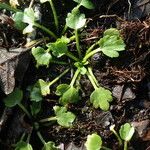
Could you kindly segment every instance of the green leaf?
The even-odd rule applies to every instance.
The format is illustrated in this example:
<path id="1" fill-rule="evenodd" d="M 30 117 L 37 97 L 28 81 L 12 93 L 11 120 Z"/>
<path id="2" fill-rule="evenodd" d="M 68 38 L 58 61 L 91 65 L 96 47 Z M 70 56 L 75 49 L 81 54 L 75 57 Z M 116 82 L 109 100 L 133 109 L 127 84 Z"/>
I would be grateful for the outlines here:
<path id="1" fill-rule="evenodd" d="M 125 44 L 123 40 L 120 36 L 120 34 L 118 30 L 113 28 L 109 29 L 104 32 L 104 37 L 99 40 L 99 45 L 102 52 L 107 56 L 112 58 L 114 57 L 118 57 L 119 55 L 119 51 L 121 51 L 125 50 Z"/>
<path id="2" fill-rule="evenodd" d="M 87 70 L 82 63 L 78 62 L 74 63 L 74 65 L 79 69 L 81 74 L 84 75 L 86 74 Z"/>
<path id="3" fill-rule="evenodd" d="M 46 65 L 48 67 L 50 62 L 52 58 L 51 54 L 47 51 L 40 47 L 34 48 L 36 47 L 32 48 L 32 54 L 37 62 L 37 67 L 40 66 Z"/>
<path id="4" fill-rule="evenodd" d="M 71 13 L 68 13 L 66 20 L 66 25 L 71 28 L 73 29 L 77 29 L 76 30 L 81 28 L 85 26 L 86 21 L 85 16 L 85 14 L 81 14 L 79 10 L 77 9 L 79 8 L 74 8 Z"/>
<path id="5" fill-rule="evenodd" d="M 30 144 L 23 141 L 21 141 L 17 143 L 16 146 L 15 150 L 33 150 L 31 145 Z"/>
<path id="6" fill-rule="evenodd" d="M 26 8 L 24 9 L 23 22 L 28 24 L 28 26 L 23 30 L 23 34 L 29 33 L 33 32 L 34 28 L 33 27 L 36 19 L 34 11 L 32 8 Z"/>
<path id="7" fill-rule="evenodd" d="M 58 150 L 58 148 L 56 147 L 54 142 L 50 141 L 46 143 L 45 143 L 43 148 L 41 149 L 44 150 Z"/>
<path id="8" fill-rule="evenodd" d="M 71 112 L 67 112 L 67 111 L 66 107 L 53 106 L 55 107 L 53 107 L 57 120 L 58 124 L 64 127 L 70 127 L 75 119 L 75 115 Z"/>
<path id="9" fill-rule="evenodd" d="M 43 97 L 42 99 L 41 89 L 38 82 L 34 84 L 34 85 L 30 90 L 30 100 L 36 102 L 42 101 Z"/>
<path id="10" fill-rule="evenodd" d="M 4 97 L 4 102 L 7 107 L 12 107 L 20 103 L 23 98 L 23 94 L 22 90 L 21 90 L 18 88 L 16 88 L 16 89 L 5 98 Z"/>
<path id="11" fill-rule="evenodd" d="M 77 89 L 71 86 L 72 87 L 69 87 L 66 91 L 64 90 L 65 91 L 60 98 L 60 103 L 62 103 L 64 105 L 70 103 L 75 103 L 79 101 L 79 94 Z"/>
<path id="12" fill-rule="evenodd" d="M 62 38 L 63 39 L 58 39 L 55 43 L 51 43 L 47 45 L 49 50 L 52 50 L 52 54 L 57 57 L 58 57 L 58 58 L 62 56 L 68 52 L 68 49 L 66 41 Z"/>
<path id="13" fill-rule="evenodd" d="M 132 127 L 129 123 L 125 123 L 125 124 L 121 126 L 119 131 L 120 135 L 121 138 L 126 141 L 130 141 L 135 131 L 134 127 Z"/>
<path id="14" fill-rule="evenodd" d="M 32 116 L 35 116 L 40 112 L 41 108 L 41 102 L 34 102 L 34 100 L 30 106 Z"/>
<path id="15" fill-rule="evenodd" d="M 40 79 L 38 81 L 41 91 L 41 94 L 44 96 L 48 95 L 49 93 L 50 95 L 50 82 L 45 82 L 44 80 Z"/>
<path id="16" fill-rule="evenodd" d="M 87 140 L 85 144 L 86 149 L 89 150 L 100 150 L 102 146 L 102 140 L 100 136 L 94 133 L 95 134 L 89 135 L 88 134 Z"/>
<path id="17" fill-rule="evenodd" d="M 112 93 L 108 90 L 104 88 L 101 87 L 96 89 L 95 88 L 94 93 L 93 91 L 90 97 L 90 102 L 94 104 L 92 105 L 96 108 L 100 107 L 102 110 L 107 111 L 109 108 L 109 102 L 113 101 L 112 100 Z"/>
<path id="18" fill-rule="evenodd" d="M 76 2 L 88 9 L 94 9 L 94 4 L 89 0 L 73 0 Z"/>
<path id="19" fill-rule="evenodd" d="M 23 30 L 26 26 L 27 25 L 23 22 L 23 18 L 24 14 L 23 12 L 19 12 L 15 13 L 15 15 L 13 17 L 14 23 L 15 21 L 14 27 L 19 30 Z"/>
<path id="20" fill-rule="evenodd" d="M 59 96 L 63 95 L 69 88 L 70 86 L 67 84 L 61 84 L 57 86 L 55 94 Z"/>

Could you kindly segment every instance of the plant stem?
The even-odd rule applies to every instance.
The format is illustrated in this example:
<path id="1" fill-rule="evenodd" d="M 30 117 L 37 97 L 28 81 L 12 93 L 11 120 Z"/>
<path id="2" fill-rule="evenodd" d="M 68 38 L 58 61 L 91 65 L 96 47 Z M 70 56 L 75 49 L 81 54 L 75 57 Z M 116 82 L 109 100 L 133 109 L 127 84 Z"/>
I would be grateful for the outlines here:
<path id="1" fill-rule="evenodd" d="M 58 19 L 57 15 L 56 10 L 55 8 L 52 0 L 49 0 L 53 14 L 54 18 L 54 20 L 57 32 L 58 32 Z"/>
<path id="2" fill-rule="evenodd" d="M 57 36 L 50 30 L 44 26 L 37 23 L 34 23 L 34 26 L 39 28 L 46 32 L 55 39 L 57 39 Z"/>
<path id="3" fill-rule="evenodd" d="M 82 63 L 83 61 L 83 63 L 87 61 L 87 59 L 94 55 L 96 53 L 102 51 L 100 50 L 102 49 L 98 48 L 85 55 L 85 58 L 84 56 Z"/>
<path id="4" fill-rule="evenodd" d="M 95 46 L 98 45 L 99 42 L 97 42 L 95 43 L 89 47 L 87 51 L 86 50 L 86 54 L 90 53 Z"/>
<path id="5" fill-rule="evenodd" d="M 66 24 L 65 25 L 62 31 L 61 35 L 63 35 L 66 31 L 68 27 Z"/>
<path id="6" fill-rule="evenodd" d="M 78 30 L 76 28 L 75 32 L 76 44 L 76 46 L 80 60 L 82 57 L 82 56 L 80 48 L 79 39 Z"/>
<path id="7" fill-rule="evenodd" d="M 73 86 L 80 72 L 79 68 L 78 70 L 77 68 L 76 72 L 75 72 L 70 84 L 71 88 Z"/>
<path id="8" fill-rule="evenodd" d="M 122 145 L 122 141 L 118 134 L 117 133 L 114 129 L 111 129 L 111 130 L 117 138 L 119 142 L 120 147 Z"/>
<path id="9" fill-rule="evenodd" d="M 30 114 L 26 108 L 20 103 L 18 105 L 26 114 L 30 119 L 32 118 Z"/>
<path id="10" fill-rule="evenodd" d="M 95 82 L 98 88 L 99 84 L 97 80 L 94 75 L 91 67 L 88 67 L 89 74 L 90 74 L 94 82 Z"/>
<path id="11" fill-rule="evenodd" d="M 5 3 L 0 2 L 0 8 L 4 9 L 15 12 L 21 12 L 21 10 L 14 8 L 9 5 Z"/>
<path id="12" fill-rule="evenodd" d="M 46 143 L 41 134 L 38 130 L 37 133 L 37 134 L 39 138 L 43 144 L 44 146 Z"/>
<path id="13" fill-rule="evenodd" d="M 102 146 L 102 149 L 107 150 L 113 150 L 104 146 Z"/>
<path id="14" fill-rule="evenodd" d="M 58 76 L 53 80 L 50 82 L 49 81 L 49 86 L 50 86 L 55 83 L 63 76 L 70 70 L 69 68 L 64 71 Z"/>
<path id="15" fill-rule="evenodd" d="M 75 57 L 72 53 L 68 51 L 66 54 L 66 55 L 75 61 L 78 61 L 76 62 L 81 61 L 76 57 Z"/>
<path id="16" fill-rule="evenodd" d="M 127 141 L 124 141 L 124 150 L 127 150 Z"/>
<path id="17" fill-rule="evenodd" d="M 31 8 L 33 6 L 34 0 L 31 0 L 30 5 L 29 3 L 29 8 Z"/>
<path id="18" fill-rule="evenodd" d="M 56 121 L 58 119 L 55 117 L 48 117 L 50 118 L 45 118 L 40 120 L 39 122 L 43 123 L 41 122 L 43 122 Z"/>
<path id="19" fill-rule="evenodd" d="M 96 84 L 90 74 L 88 70 L 86 73 L 89 79 L 93 86 L 95 90 L 98 88 Z"/>
<path id="20" fill-rule="evenodd" d="M 51 60 L 51 64 L 52 63 L 63 65 L 68 65 L 68 63 L 63 61 L 53 60 Z"/>
<path id="21" fill-rule="evenodd" d="M 27 138 L 26 142 L 29 143 L 31 135 L 31 133 L 29 133 Z"/>
<path id="22" fill-rule="evenodd" d="M 21 137 L 20 140 L 21 141 L 23 141 L 24 138 L 26 133 L 24 132 Z"/>

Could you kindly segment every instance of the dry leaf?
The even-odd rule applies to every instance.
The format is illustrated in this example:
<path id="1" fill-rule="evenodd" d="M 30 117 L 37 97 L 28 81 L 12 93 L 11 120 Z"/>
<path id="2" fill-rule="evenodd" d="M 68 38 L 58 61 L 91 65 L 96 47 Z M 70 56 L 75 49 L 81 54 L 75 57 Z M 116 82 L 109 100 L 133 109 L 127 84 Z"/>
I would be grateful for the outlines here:
<path id="1" fill-rule="evenodd" d="M 19 4 L 18 0 L 9 0 L 9 2 L 11 6 L 11 7 L 15 8 L 20 5 Z"/>

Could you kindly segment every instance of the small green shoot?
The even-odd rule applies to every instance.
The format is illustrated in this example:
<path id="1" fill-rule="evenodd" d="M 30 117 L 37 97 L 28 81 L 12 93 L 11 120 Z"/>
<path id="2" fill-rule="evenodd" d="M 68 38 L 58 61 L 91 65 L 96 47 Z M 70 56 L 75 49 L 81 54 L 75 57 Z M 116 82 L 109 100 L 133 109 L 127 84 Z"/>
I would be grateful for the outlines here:
<path id="1" fill-rule="evenodd" d="M 120 127 L 119 133 L 122 140 L 124 140 L 124 150 L 127 150 L 127 144 L 131 139 L 135 131 L 134 127 L 133 127 L 128 123 L 126 123 Z"/>
<path id="2" fill-rule="evenodd" d="M 58 124 L 64 127 L 71 127 L 73 122 L 75 119 L 75 115 L 71 112 L 67 111 L 66 107 L 54 106 L 53 108 L 56 116 L 47 118 L 45 119 L 40 120 L 40 122 L 55 121 L 57 121 Z"/>
<path id="3" fill-rule="evenodd" d="M 102 140 L 100 136 L 94 133 L 90 135 L 88 135 L 87 140 L 85 144 L 86 149 L 89 150 L 100 150 L 102 147 Z"/>
<path id="4" fill-rule="evenodd" d="M 32 146 L 28 143 L 23 141 L 19 141 L 16 145 L 16 146 L 15 150 L 33 150 Z"/>

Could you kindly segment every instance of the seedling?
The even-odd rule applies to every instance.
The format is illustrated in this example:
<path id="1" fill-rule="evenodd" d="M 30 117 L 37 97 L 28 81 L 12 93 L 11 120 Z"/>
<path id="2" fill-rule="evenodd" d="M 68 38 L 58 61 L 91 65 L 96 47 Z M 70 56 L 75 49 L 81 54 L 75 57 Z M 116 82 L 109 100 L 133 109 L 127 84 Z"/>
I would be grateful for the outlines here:
<path id="1" fill-rule="evenodd" d="M 110 126 L 110 130 L 114 133 L 117 138 L 119 142 L 120 147 L 122 144 L 122 140 L 124 140 L 124 150 L 127 150 L 127 144 L 131 139 L 135 131 L 134 127 L 132 127 L 129 123 L 125 123 L 125 124 L 121 126 L 119 130 L 119 134 L 115 131 L 114 127 L 116 126 L 114 125 Z"/>
<path id="2" fill-rule="evenodd" d="M 122 139 L 123 141 L 124 139 L 124 150 L 127 150 L 127 144 L 131 139 L 135 131 L 134 127 L 132 127 L 129 123 L 125 123 L 125 124 L 121 126 L 119 132 L 120 136 Z"/>
<path id="3" fill-rule="evenodd" d="M 87 141 L 85 142 L 85 146 L 87 150 L 98 150 L 102 149 L 107 150 L 112 150 L 106 147 L 102 146 L 103 143 L 101 138 L 98 134 L 94 133 L 92 134 L 87 136 Z"/>
<path id="4" fill-rule="evenodd" d="M 72 126 L 72 124 L 75 119 L 75 115 L 72 113 L 68 111 L 67 110 L 65 107 L 55 106 L 53 108 L 56 116 L 47 118 L 45 119 L 40 120 L 39 122 L 46 122 L 53 121 L 57 121 L 58 124 L 64 127 L 68 127 Z"/>

